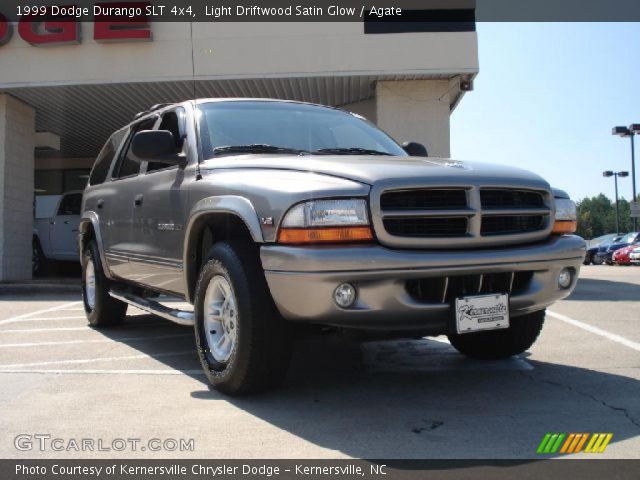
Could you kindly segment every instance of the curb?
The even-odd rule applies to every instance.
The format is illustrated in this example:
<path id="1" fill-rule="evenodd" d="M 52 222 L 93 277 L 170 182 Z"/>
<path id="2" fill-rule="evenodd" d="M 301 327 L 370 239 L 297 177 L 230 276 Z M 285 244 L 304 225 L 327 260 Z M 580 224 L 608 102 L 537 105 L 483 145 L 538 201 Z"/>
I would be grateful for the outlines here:
<path id="1" fill-rule="evenodd" d="M 77 284 L 45 283 L 0 283 L 0 294 L 14 294 L 18 295 L 35 294 L 81 294 L 81 286 Z"/>

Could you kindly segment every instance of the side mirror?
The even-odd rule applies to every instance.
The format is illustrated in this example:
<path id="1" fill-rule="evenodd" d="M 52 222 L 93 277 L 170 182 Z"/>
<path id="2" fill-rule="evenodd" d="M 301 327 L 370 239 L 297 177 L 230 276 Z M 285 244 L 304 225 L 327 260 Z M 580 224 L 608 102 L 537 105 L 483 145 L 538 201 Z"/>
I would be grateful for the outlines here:
<path id="1" fill-rule="evenodd" d="M 406 142 L 402 144 L 402 147 L 408 155 L 413 156 L 427 157 L 428 153 L 427 149 L 423 144 L 415 142 Z"/>
<path id="2" fill-rule="evenodd" d="M 176 152 L 176 144 L 173 134 L 167 130 L 144 130 L 135 134 L 133 138 L 131 148 L 134 155 L 141 159 L 171 165 L 177 165 L 182 166 L 186 164 L 186 158 L 182 155 Z"/>

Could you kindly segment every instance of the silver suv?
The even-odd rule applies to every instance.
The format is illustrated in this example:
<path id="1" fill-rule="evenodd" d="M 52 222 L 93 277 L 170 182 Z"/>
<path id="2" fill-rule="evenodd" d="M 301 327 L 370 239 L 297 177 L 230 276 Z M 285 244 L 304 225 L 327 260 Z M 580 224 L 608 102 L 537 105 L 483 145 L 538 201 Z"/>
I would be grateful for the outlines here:
<path id="1" fill-rule="evenodd" d="M 123 322 L 128 303 L 183 324 L 193 325 L 201 364 L 213 387 L 233 395 L 269 388 L 285 376 L 291 352 L 293 324 L 305 322 L 398 336 L 448 335 L 452 345 L 462 353 L 478 359 L 505 358 L 527 350 L 542 329 L 545 307 L 572 292 L 585 252 L 585 242 L 575 235 L 575 204 L 540 177 L 516 168 L 460 162 L 426 156 L 426 148 L 414 143 L 401 146 L 359 115 L 333 108 L 297 102 L 248 99 L 203 99 L 153 107 L 113 134 L 99 154 L 84 193 L 79 239 L 83 270 L 83 298 L 90 325 L 100 327 Z M 194 305 L 193 311 L 177 310 L 160 303 L 158 293 L 181 298 Z"/>

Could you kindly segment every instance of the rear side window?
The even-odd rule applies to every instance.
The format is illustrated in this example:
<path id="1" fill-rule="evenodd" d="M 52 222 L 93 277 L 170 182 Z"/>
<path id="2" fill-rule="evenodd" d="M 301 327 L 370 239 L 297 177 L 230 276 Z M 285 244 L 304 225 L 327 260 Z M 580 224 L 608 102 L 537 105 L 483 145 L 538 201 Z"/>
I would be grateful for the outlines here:
<path id="1" fill-rule="evenodd" d="M 82 199 L 82 194 L 78 193 L 64 195 L 62 199 L 58 211 L 58 215 L 80 215 Z"/>
<path id="2" fill-rule="evenodd" d="M 113 159 L 118 149 L 118 148 L 124 137 L 124 131 L 120 131 L 113 134 L 102 148 L 95 162 L 89 177 L 89 185 L 97 185 L 102 183 L 106 180 L 109 169 Z"/>

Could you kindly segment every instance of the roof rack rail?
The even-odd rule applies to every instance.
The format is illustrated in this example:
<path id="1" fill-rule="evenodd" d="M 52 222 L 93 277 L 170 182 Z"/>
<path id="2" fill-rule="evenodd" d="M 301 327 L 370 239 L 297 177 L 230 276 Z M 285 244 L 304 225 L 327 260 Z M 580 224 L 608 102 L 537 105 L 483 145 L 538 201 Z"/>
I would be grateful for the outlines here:
<path id="1" fill-rule="evenodd" d="M 139 113 L 135 114 L 133 120 L 136 120 L 147 114 L 160 109 L 170 106 L 174 105 L 174 103 L 159 103 L 161 104 L 156 104 L 154 105 L 149 109 L 145 111 L 137 112 Z"/>

